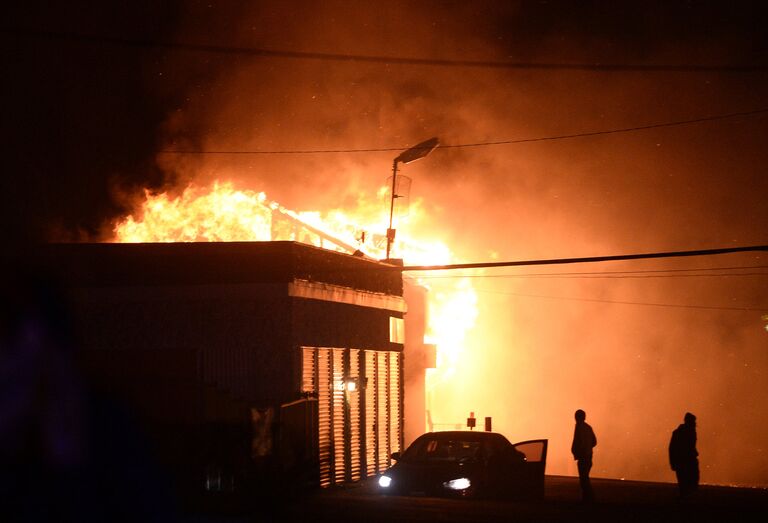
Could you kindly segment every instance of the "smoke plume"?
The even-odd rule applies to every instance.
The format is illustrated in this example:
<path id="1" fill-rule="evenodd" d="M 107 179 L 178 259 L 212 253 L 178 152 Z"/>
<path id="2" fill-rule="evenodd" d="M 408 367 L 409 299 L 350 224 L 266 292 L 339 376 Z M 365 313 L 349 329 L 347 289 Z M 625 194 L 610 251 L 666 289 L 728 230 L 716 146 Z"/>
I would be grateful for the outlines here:
<path id="1" fill-rule="evenodd" d="M 295 210 L 324 210 L 352 205 L 361 193 L 373 194 L 384 182 L 396 152 L 313 154 L 173 154 L 169 151 L 262 152 L 404 148 L 436 135 L 446 146 L 567 135 L 653 124 L 765 108 L 767 73 L 721 70 L 559 69 L 476 67 L 276 57 L 158 47 L 128 56 L 141 63 L 142 90 L 163 112 L 143 129 L 155 136 L 155 156 L 131 156 L 149 148 L 127 144 L 122 172 L 141 172 L 122 185 L 128 195 L 140 187 L 176 187 L 225 180 L 259 191 Z M 494 418 L 494 427 L 512 439 L 550 438 L 549 474 L 576 474 L 569 452 L 574 410 L 583 408 L 598 437 L 594 476 L 673 481 L 665 453 L 670 434 L 688 410 L 698 415 L 702 482 L 768 486 L 768 412 L 761 403 L 768 394 L 768 338 L 760 315 L 768 312 L 765 270 L 712 271 L 706 276 L 647 277 L 594 277 L 602 271 L 646 271 L 767 265 L 765 255 L 488 271 L 473 279 L 481 312 L 463 351 L 460 370 L 450 389 L 440 388 L 431 401 L 434 420 L 459 424 L 470 412 Z M 516 144 L 438 149 L 427 158 L 403 168 L 429 217 L 429 225 L 409 233 L 445 240 L 461 261 L 549 258 L 767 244 L 767 116 L 758 115 L 624 133 Z M 717 4 L 505 2 L 304 2 L 192 2 L 153 36 L 191 44 L 332 54 L 559 64 L 676 65 L 762 65 L 768 45 L 756 3 L 729 11 Z M 87 137 L 117 128 L 129 140 L 147 139 L 134 124 L 65 113 L 62 117 L 88 128 Z M 68 165 L 108 175 L 113 171 L 84 159 Z M 107 223 L 124 208 L 116 204 L 93 213 Z M 723 273 L 762 271 L 762 275 L 714 276 Z"/>

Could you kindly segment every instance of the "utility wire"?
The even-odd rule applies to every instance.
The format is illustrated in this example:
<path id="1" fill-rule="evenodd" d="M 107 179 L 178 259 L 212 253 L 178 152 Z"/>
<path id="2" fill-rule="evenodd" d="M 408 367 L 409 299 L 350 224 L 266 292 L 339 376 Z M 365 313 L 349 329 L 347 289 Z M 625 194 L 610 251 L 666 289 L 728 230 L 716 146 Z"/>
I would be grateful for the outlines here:
<path id="1" fill-rule="evenodd" d="M 670 278 L 713 277 L 768 276 L 768 272 L 743 272 L 717 273 L 712 271 L 759 269 L 768 269 L 766 265 L 746 266 L 681 269 L 667 269 L 636 271 L 601 271 L 550 273 L 491 274 L 428 275 L 419 277 L 425 279 L 458 278 L 499 278 L 503 279 L 512 278 L 556 278 L 560 279 L 581 278 Z M 704 274 L 696 274 L 702 272 Z"/>
<path id="2" fill-rule="evenodd" d="M 763 108 L 750 111 L 739 112 L 703 117 L 692 119 L 675 121 L 616 129 L 577 133 L 535 138 L 508 140 L 494 141 L 452 145 L 442 145 L 439 147 L 450 148 L 473 147 L 481 146 L 515 144 L 533 142 L 550 141 L 593 136 L 611 134 L 625 133 L 651 129 L 678 126 L 727 119 L 742 116 L 749 116 L 768 112 L 768 108 Z"/>
<path id="3" fill-rule="evenodd" d="M 377 63 L 388 65 L 404 65 L 469 68 L 536 70 L 563 70 L 613 72 L 672 72 L 695 73 L 703 72 L 732 73 L 761 73 L 768 72 L 768 65 L 760 64 L 746 64 L 742 65 L 722 64 L 709 65 L 695 64 L 630 64 L 593 62 L 582 63 L 522 62 L 486 60 L 466 60 L 404 57 L 397 56 L 291 51 L 253 47 L 210 45 L 131 38 L 46 31 L 4 29 L 3 32 L 26 37 L 94 44 L 106 44 L 139 48 L 156 48 L 236 56 L 346 62 Z"/>
<path id="4" fill-rule="evenodd" d="M 437 149 L 462 148 L 467 148 L 563 140 L 568 139 L 633 132 L 652 129 L 679 126 L 728 119 L 743 116 L 750 116 L 768 113 L 768 107 L 753 110 L 729 113 L 684 120 L 672 121 L 646 125 L 550 136 L 457 144 L 440 144 Z M 283 150 L 217 150 L 169 149 L 158 151 L 159 154 L 199 155 L 294 155 L 317 154 L 361 153 L 392 152 L 401 151 L 408 148 L 408 145 L 398 147 L 349 149 L 305 149 Z M 417 146 L 412 149 L 419 149 Z"/>
<path id="5" fill-rule="evenodd" d="M 678 304 L 654 303 L 595 299 L 571 297 L 553 296 L 529 294 L 509 293 L 504 292 L 479 289 L 475 289 L 476 292 L 481 292 L 491 294 L 497 294 L 521 297 L 537 298 L 559 300 L 603 303 L 627 305 L 677 308 L 694 309 L 736 311 L 745 312 L 765 312 L 768 308 L 734 307 L 726 307 Z"/>
<path id="6" fill-rule="evenodd" d="M 768 277 L 768 272 L 758 273 L 760 272 L 754 272 L 750 273 L 721 273 L 699 274 L 688 274 L 632 275 L 607 275 L 603 276 L 599 275 L 586 276 L 555 276 L 554 279 L 574 279 L 578 278 L 585 279 L 647 279 L 662 278 L 667 279 L 690 278 L 695 278 L 702 277 L 706 278 L 723 277 L 748 277 L 763 276 Z M 545 279 L 546 277 L 541 277 Z"/>
<path id="7" fill-rule="evenodd" d="M 579 263 L 591 263 L 611 261 L 622 261 L 644 259 L 679 258 L 680 257 L 707 256 L 751 252 L 768 252 L 768 245 L 750 246 L 710 249 L 660 252 L 591 257 L 547 259 L 498 262 L 463 263 L 459 264 L 399 266 L 395 265 L 379 266 L 378 269 L 401 271 L 429 271 L 502 267 L 548 265 L 557 265 Z"/>
<path id="8" fill-rule="evenodd" d="M 520 68 L 531 69 L 626 70 L 651 71 L 720 71 L 743 72 L 768 71 L 768 66 L 695 66 L 596 64 L 555 64 L 479 61 L 419 59 L 396 57 L 285 51 L 246 47 L 218 46 L 78 34 L 59 32 L 9 30 L 4 28 L 3 32 L 23 36 L 92 43 L 104 43 L 136 47 L 155 47 L 225 54 L 240 54 L 272 57 L 395 63 L 406 64 Z M 742 116 L 748 116 L 768 112 L 768 108 L 633 127 L 543 137 L 442 145 L 441 148 L 463 148 L 548 141 L 621 133 L 698 123 Z M 400 151 L 408 147 L 311 150 L 276 150 L 268 151 L 166 150 L 158 151 L 162 154 L 212 154 L 247 155 L 359 153 Z"/>

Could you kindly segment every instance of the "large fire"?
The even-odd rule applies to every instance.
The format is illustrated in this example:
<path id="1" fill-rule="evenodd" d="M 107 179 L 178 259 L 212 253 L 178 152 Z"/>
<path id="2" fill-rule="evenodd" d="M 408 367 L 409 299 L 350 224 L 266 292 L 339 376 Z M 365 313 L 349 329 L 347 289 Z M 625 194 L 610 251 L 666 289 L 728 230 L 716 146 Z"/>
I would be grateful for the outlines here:
<path id="1" fill-rule="evenodd" d="M 153 194 L 147 191 L 137 213 L 120 220 L 114 227 L 115 241 L 132 243 L 155 242 L 244 241 L 296 241 L 347 252 L 357 249 L 374 258 L 384 258 L 389 214 L 389 192 L 383 187 L 374 198 L 360 197 L 355 209 L 336 209 L 324 212 L 294 212 L 267 198 L 266 193 L 236 188 L 230 183 L 217 183 L 209 187 L 189 186 L 177 197 L 165 193 Z M 431 280 L 427 283 L 417 277 L 418 283 L 428 288 L 428 307 L 427 342 L 437 345 L 437 367 L 427 374 L 427 398 L 439 397 L 441 389 L 453 387 L 457 368 L 461 367 L 465 337 L 477 318 L 477 296 L 469 278 Z M 403 259 L 406 264 L 444 264 L 456 261 L 448 247 L 440 241 L 409 234 L 410 225 L 419 224 L 423 230 L 426 217 L 419 202 L 411 204 L 408 216 L 400 216 L 397 225 L 397 237 L 392 249 L 392 257 Z M 431 421 L 442 424 L 453 424 L 460 420 L 464 407 L 453 403 L 428 401 Z"/>

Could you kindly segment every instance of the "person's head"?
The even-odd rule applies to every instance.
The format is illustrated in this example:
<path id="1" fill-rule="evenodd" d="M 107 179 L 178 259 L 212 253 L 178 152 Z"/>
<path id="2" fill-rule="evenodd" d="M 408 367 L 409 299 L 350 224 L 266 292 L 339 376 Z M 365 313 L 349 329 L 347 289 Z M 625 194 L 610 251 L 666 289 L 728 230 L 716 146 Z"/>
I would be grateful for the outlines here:
<path id="1" fill-rule="evenodd" d="M 586 416 L 586 412 L 581 409 L 579 409 L 575 411 L 575 419 L 577 422 L 581 422 L 585 420 Z"/>
<path id="2" fill-rule="evenodd" d="M 695 426 L 696 424 L 696 417 L 693 413 L 687 412 L 684 417 L 684 422 L 686 425 Z"/>

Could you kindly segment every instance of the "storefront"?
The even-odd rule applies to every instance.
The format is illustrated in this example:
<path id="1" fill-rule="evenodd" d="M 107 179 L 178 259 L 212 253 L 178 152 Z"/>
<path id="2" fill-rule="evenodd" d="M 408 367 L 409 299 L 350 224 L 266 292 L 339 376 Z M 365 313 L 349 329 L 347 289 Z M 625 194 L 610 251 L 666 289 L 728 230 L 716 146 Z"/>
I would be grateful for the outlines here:
<path id="1" fill-rule="evenodd" d="M 387 468 L 392 452 L 400 451 L 403 440 L 403 364 L 405 303 L 401 273 L 388 264 L 293 242 L 117 244 L 65 244 L 45 246 L 40 255 L 43 264 L 67 288 L 81 357 L 89 376 L 122 396 L 140 415 L 156 438 L 160 456 L 187 476 L 194 469 L 193 488 L 204 490 L 237 490 L 244 477 L 254 476 L 263 463 L 292 470 L 311 467 L 306 477 L 323 486 L 358 480 Z"/>

